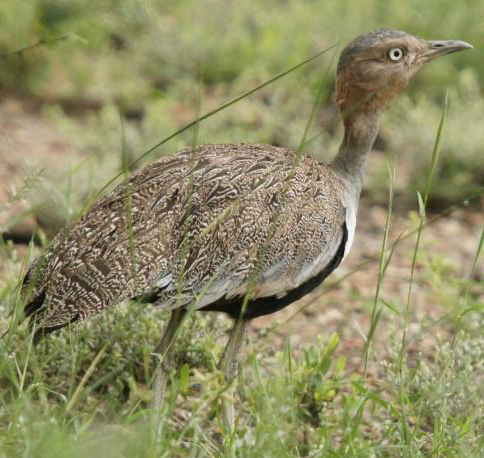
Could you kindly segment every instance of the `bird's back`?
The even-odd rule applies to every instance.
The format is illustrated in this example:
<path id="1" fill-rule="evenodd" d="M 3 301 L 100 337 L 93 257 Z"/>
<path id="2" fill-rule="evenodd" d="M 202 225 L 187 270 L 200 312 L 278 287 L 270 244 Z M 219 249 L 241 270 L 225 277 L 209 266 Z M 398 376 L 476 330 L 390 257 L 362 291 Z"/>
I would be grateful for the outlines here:
<path id="1" fill-rule="evenodd" d="M 96 203 L 74 226 L 63 231 L 54 239 L 48 251 L 31 266 L 23 290 L 30 295 L 25 314 L 35 314 L 39 328 L 51 330 L 96 313 L 127 298 L 141 297 L 173 309 L 190 304 L 196 308 L 210 308 L 210 304 L 240 302 L 249 289 L 251 298 L 280 297 L 306 283 L 331 264 L 344 244 L 345 207 L 342 203 L 342 183 L 330 168 L 304 154 L 297 160 L 293 151 L 265 145 L 206 145 L 186 150 L 148 165 Z"/>

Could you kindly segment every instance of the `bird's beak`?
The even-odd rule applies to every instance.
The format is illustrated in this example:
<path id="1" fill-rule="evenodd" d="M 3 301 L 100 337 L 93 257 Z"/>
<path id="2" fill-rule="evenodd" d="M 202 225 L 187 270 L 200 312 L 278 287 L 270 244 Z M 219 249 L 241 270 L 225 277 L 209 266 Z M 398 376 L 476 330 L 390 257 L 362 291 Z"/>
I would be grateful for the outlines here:
<path id="1" fill-rule="evenodd" d="M 468 43 L 463 41 L 458 41 L 450 40 L 448 41 L 426 41 L 427 47 L 427 51 L 424 52 L 421 57 L 427 62 L 437 57 L 456 52 L 463 51 L 474 47 Z"/>

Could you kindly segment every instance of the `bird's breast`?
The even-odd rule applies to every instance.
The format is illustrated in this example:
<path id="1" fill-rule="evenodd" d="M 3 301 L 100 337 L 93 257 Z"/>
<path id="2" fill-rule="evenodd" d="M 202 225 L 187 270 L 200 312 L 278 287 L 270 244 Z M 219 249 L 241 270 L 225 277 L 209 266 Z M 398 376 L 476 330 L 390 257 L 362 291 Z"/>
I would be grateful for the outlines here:
<path id="1" fill-rule="evenodd" d="M 348 237 L 347 241 L 345 245 L 343 259 L 344 260 L 349 253 L 353 243 L 355 234 L 356 222 L 356 207 L 352 206 L 347 208 L 346 209 L 346 217 L 345 222 L 348 233 Z"/>

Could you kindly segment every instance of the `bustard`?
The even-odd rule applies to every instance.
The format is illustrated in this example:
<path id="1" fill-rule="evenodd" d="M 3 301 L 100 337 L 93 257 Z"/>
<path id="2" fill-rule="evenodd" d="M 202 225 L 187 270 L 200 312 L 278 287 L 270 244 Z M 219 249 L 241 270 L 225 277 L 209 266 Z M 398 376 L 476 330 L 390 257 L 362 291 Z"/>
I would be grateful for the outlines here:
<path id="1" fill-rule="evenodd" d="M 343 141 L 333 161 L 326 165 L 307 155 L 298 156 L 291 150 L 265 145 L 231 144 L 205 145 L 187 149 L 148 165 L 94 204 L 78 222 L 58 235 L 45 253 L 30 266 L 22 288 L 26 297 L 25 316 L 31 316 L 36 328 L 35 338 L 97 313 L 125 299 L 140 299 L 171 310 L 172 315 L 157 349 L 164 357 L 157 366 L 154 384 L 154 407 L 160 407 L 166 384 L 166 367 L 173 338 L 188 309 L 225 312 L 235 319 L 235 323 L 219 365 L 229 381 L 235 376 L 248 322 L 255 317 L 275 312 L 312 291 L 335 269 L 349 252 L 354 236 L 357 210 L 367 157 L 378 131 L 380 115 L 391 99 L 402 90 L 421 66 L 436 57 L 472 47 L 463 41 L 428 41 L 400 31 L 381 29 L 360 36 L 347 45 L 338 61 L 335 97 L 345 128 Z"/>

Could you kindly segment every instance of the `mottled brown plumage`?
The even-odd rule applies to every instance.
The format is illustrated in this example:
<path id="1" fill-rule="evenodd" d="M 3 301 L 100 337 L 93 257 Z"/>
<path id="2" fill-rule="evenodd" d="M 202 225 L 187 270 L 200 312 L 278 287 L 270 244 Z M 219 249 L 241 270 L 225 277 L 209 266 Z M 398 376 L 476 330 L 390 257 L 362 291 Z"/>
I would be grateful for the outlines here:
<path id="1" fill-rule="evenodd" d="M 357 209 L 367 158 L 378 131 L 380 115 L 391 99 L 406 86 L 418 69 L 435 57 L 472 47 L 465 42 L 427 41 L 395 30 L 377 30 L 357 38 L 343 50 L 338 64 L 335 99 L 341 112 L 345 128 L 344 140 L 334 160 L 328 166 L 306 155 L 301 156 L 289 150 L 265 145 L 206 145 L 182 151 L 147 166 L 100 200 L 73 226 L 57 236 L 45 254 L 31 266 L 24 287 L 27 300 L 26 314 L 34 317 L 39 335 L 95 314 L 125 299 L 138 298 L 175 311 L 158 349 L 167 359 L 170 344 L 187 308 L 225 311 L 237 320 L 220 364 L 229 379 L 233 377 L 248 319 L 277 310 L 312 290 L 339 264 L 352 245 Z M 155 384 L 155 407 L 160 406 L 166 381 L 164 366 L 159 365 Z"/>
<path id="2" fill-rule="evenodd" d="M 46 267 L 32 292 L 32 302 L 45 293 L 42 307 L 27 311 L 35 312 L 39 330 L 60 327 L 78 319 L 83 319 L 125 299 L 143 296 L 167 309 L 192 304 L 197 308 L 207 306 L 224 296 L 227 300 L 245 296 L 251 273 L 258 269 L 259 273 L 254 282 L 253 298 L 276 295 L 293 289 L 305 282 L 313 273 L 311 267 L 321 253 L 327 253 L 327 258 L 320 261 L 323 268 L 334 255 L 343 237 L 339 229 L 344 225 L 345 210 L 339 198 L 341 183 L 331 169 L 308 156 L 302 156 L 294 168 L 295 156 L 291 150 L 267 146 L 242 144 L 238 145 L 207 145 L 181 151 L 173 157 L 158 161 L 136 173 L 129 181 L 129 185 L 121 184 L 91 208 L 76 225 L 56 237 L 45 257 Z M 204 289 L 204 296 L 196 298 Z M 35 272 L 35 263 L 29 271 Z"/>

